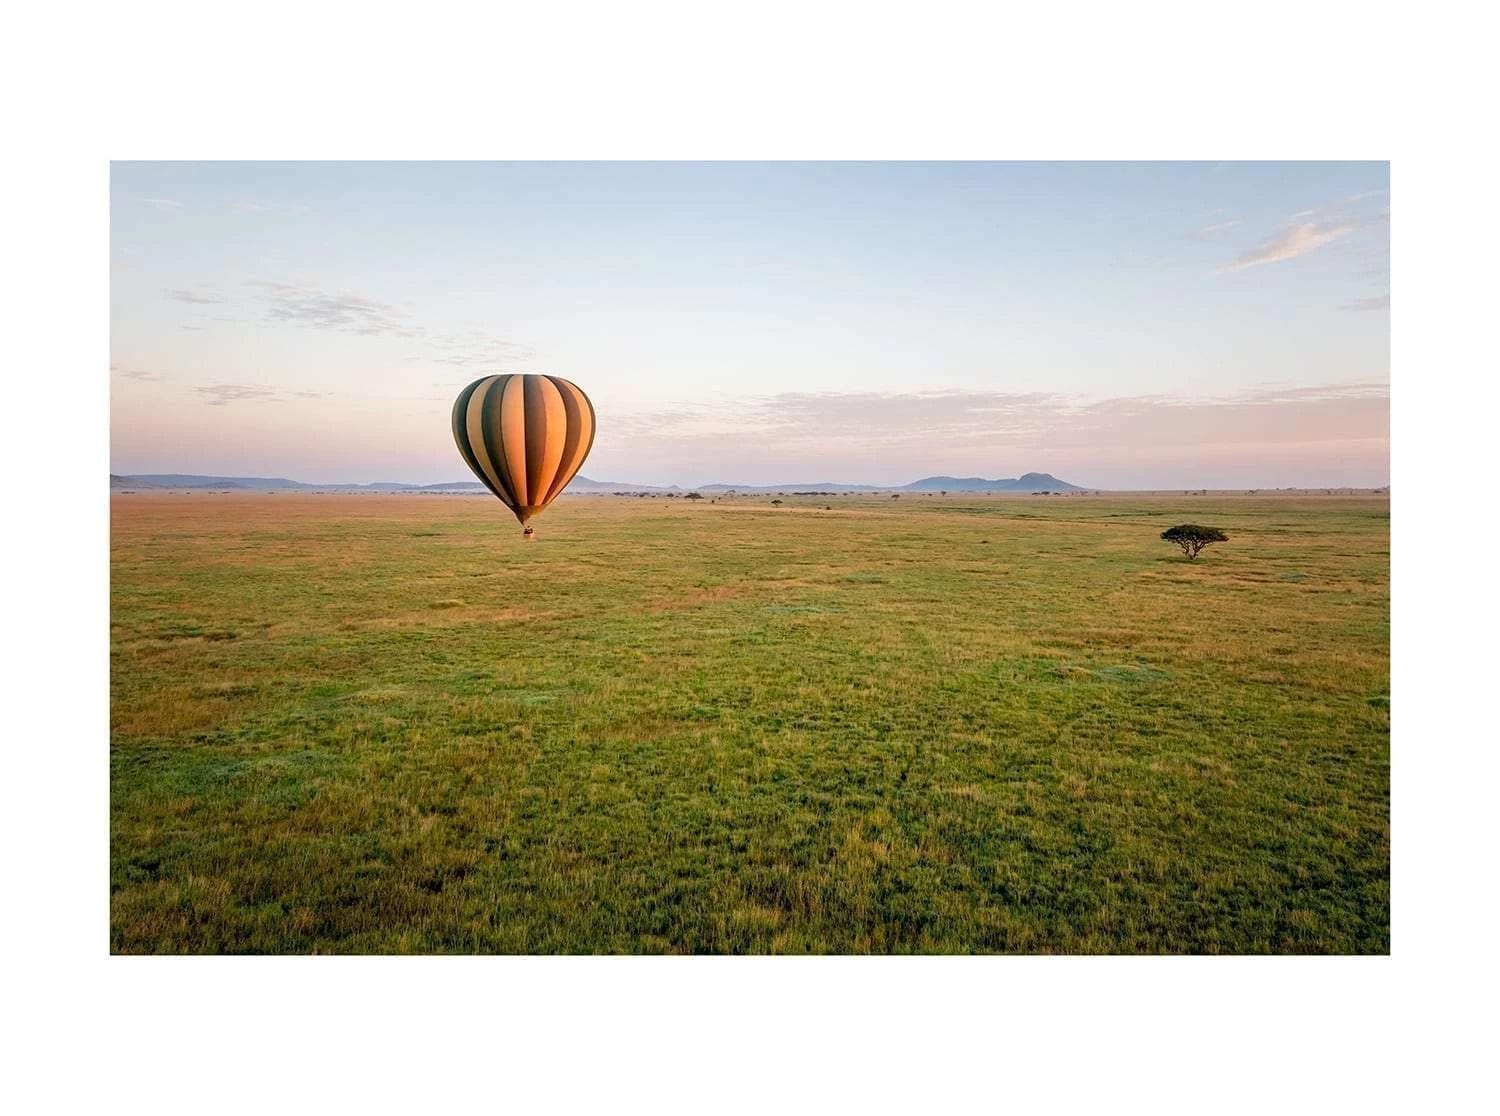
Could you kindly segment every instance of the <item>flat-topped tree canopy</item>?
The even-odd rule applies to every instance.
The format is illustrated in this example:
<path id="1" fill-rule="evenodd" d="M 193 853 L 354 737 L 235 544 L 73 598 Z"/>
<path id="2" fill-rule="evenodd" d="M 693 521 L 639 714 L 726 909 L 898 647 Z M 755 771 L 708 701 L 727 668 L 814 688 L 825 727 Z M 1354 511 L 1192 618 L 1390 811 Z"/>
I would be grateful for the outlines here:
<path id="1" fill-rule="evenodd" d="M 1159 536 L 1165 541 L 1173 542 L 1180 546 L 1189 560 L 1194 559 L 1203 548 L 1214 543 L 1228 541 L 1228 536 L 1219 529 L 1195 524 L 1183 524 L 1169 528 Z"/>

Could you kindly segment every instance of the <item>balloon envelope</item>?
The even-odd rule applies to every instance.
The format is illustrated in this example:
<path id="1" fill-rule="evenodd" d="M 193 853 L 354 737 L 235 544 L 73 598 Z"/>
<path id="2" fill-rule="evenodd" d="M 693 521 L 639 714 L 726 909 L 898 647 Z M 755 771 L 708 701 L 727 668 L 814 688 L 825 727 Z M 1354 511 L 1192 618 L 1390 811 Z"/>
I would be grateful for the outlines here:
<path id="1" fill-rule="evenodd" d="M 595 431 L 595 411 L 587 396 L 576 385 L 558 377 L 528 374 L 487 375 L 464 388 L 455 402 L 452 417 L 453 434 L 460 452 L 475 475 L 524 525 L 551 502 L 575 476 L 592 447 Z"/>

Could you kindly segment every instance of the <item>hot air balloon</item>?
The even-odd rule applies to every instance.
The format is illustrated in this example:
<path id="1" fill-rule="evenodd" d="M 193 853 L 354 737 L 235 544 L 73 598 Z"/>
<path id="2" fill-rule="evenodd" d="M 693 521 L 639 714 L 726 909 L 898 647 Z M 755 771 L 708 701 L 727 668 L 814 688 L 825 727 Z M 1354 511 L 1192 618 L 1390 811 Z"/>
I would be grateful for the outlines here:
<path id="1" fill-rule="evenodd" d="M 453 433 L 460 453 L 480 481 L 512 512 L 525 529 L 524 536 L 530 540 L 533 530 L 527 522 L 555 499 L 577 473 L 591 449 L 595 433 L 595 411 L 587 396 L 575 385 L 560 377 L 526 374 L 486 376 L 468 385 L 456 398 L 452 414 Z"/>

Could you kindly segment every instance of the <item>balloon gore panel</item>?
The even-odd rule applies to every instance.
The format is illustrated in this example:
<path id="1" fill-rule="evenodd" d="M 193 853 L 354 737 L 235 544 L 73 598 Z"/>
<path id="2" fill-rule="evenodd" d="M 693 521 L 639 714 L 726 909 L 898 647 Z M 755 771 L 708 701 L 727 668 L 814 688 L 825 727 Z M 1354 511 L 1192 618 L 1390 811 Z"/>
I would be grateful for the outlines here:
<path id="1" fill-rule="evenodd" d="M 594 408 L 585 393 L 571 382 L 558 377 L 520 374 L 486 376 L 465 387 L 455 401 L 451 426 L 461 456 L 485 487 L 506 505 L 523 525 L 555 499 L 578 472 L 592 447 L 596 427 Z"/>

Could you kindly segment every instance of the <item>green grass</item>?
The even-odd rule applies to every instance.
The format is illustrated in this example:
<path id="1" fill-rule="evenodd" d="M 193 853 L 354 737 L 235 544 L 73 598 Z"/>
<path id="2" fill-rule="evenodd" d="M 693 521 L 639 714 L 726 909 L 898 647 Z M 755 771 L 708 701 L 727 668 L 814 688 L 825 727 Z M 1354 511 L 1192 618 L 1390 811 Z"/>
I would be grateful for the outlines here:
<path id="1" fill-rule="evenodd" d="M 456 497 L 140 495 L 115 498 L 112 524 L 111 941 L 115 952 L 975 952 L 1384 952 L 1389 950 L 1389 503 L 1360 497 L 782 498 L 703 501 L 567 498 L 547 512 L 531 545 L 493 501 Z M 1180 520 L 1222 527 L 1231 538 L 1191 563 L 1157 535 Z"/>

